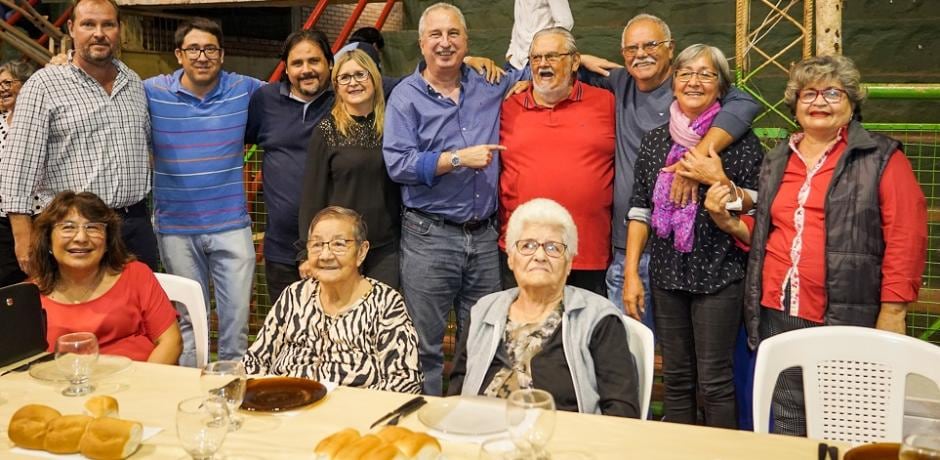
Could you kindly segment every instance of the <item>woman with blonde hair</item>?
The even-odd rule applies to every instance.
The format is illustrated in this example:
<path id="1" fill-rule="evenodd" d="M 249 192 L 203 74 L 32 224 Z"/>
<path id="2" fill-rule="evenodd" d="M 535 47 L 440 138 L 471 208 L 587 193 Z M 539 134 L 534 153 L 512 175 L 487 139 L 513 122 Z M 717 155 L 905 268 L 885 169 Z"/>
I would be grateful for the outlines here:
<path id="1" fill-rule="evenodd" d="M 298 224 L 299 234 L 306 235 L 313 216 L 328 206 L 341 206 L 355 210 L 362 215 L 370 234 L 371 250 L 362 266 L 363 274 L 397 288 L 399 283 L 400 189 L 388 176 L 382 152 L 382 133 L 385 109 L 381 75 L 372 59 L 361 50 L 353 50 L 337 57 L 332 72 L 332 82 L 335 89 L 336 99 L 330 116 L 323 119 L 316 128 L 309 145 Z M 307 262 L 300 266 L 304 278 L 313 274 Z"/>

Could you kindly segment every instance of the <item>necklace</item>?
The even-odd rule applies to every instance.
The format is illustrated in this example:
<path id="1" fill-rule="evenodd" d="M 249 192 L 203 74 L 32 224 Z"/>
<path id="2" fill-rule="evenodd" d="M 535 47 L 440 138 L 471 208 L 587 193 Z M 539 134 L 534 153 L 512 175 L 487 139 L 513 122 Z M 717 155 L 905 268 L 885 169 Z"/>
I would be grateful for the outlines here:
<path id="1" fill-rule="evenodd" d="M 74 286 L 56 292 L 55 299 L 65 303 L 79 304 L 87 301 L 92 296 L 96 289 L 100 286 L 104 276 L 103 270 L 99 270 L 92 282 L 82 288 L 76 295 L 71 292 L 76 288 Z"/>

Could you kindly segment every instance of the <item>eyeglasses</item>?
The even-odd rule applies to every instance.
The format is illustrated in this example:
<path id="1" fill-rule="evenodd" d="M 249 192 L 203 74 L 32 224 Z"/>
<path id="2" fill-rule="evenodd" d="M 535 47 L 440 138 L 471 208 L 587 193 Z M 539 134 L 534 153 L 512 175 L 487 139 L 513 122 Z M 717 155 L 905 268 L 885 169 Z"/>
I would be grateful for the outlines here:
<path id="1" fill-rule="evenodd" d="M 570 56 L 574 54 L 573 52 L 565 53 L 549 52 L 551 53 L 539 54 L 534 54 L 528 56 L 530 63 L 536 63 L 540 62 L 544 59 L 547 63 L 554 64 L 560 62 L 561 58 L 566 56 Z"/>
<path id="2" fill-rule="evenodd" d="M 834 104 L 841 102 L 845 94 L 847 94 L 845 90 L 838 88 L 834 88 L 830 87 L 822 90 L 808 89 L 801 90 L 799 93 L 799 101 L 806 104 L 811 104 L 815 102 L 820 94 L 827 103 Z"/>
<path id="3" fill-rule="evenodd" d="M 89 222 L 81 224 L 71 221 L 67 221 L 54 224 L 53 227 L 59 230 L 59 235 L 65 238 L 71 238 L 77 235 L 80 229 L 83 229 L 88 236 L 98 238 L 105 236 L 107 224 L 102 222 Z"/>
<path id="4" fill-rule="evenodd" d="M 562 243 L 554 241 L 548 241 L 541 243 L 532 239 L 526 239 L 524 240 L 520 240 L 515 243 L 515 247 L 519 253 L 525 256 L 529 256 L 535 254 L 539 247 L 542 247 L 547 255 L 554 258 L 558 258 L 564 255 L 567 249 L 566 245 Z"/>
<path id="5" fill-rule="evenodd" d="M 674 41 L 670 39 L 670 40 L 651 41 L 637 45 L 631 45 L 623 46 L 621 50 L 623 55 L 626 57 L 631 57 L 636 55 L 638 51 L 641 47 L 648 54 L 655 52 L 660 46 Z"/>
<path id="6" fill-rule="evenodd" d="M 204 48 L 191 47 L 180 50 L 183 51 L 187 58 L 194 60 L 199 59 L 201 54 L 205 54 L 207 59 L 215 59 L 219 58 L 222 50 L 217 47 L 212 46 Z"/>
<path id="7" fill-rule="evenodd" d="M 343 255 L 352 247 L 352 243 L 357 240 L 352 239 L 335 239 L 328 242 L 313 242 L 308 245 L 308 255 L 320 254 L 325 246 L 329 248 L 330 252 L 335 255 Z"/>
<path id="8" fill-rule="evenodd" d="M 693 76 L 697 76 L 700 83 L 710 83 L 715 82 L 718 78 L 718 74 L 707 70 L 697 71 L 683 69 L 677 71 L 675 74 L 676 81 L 684 83 L 690 81 Z"/>
<path id="9" fill-rule="evenodd" d="M 363 82 L 367 80 L 370 76 L 368 72 L 364 71 L 356 71 L 351 74 L 341 74 L 337 76 L 336 81 L 338 85 L 347 85 L 351 84 L 354 79 L 357 82 Z"/>
<path id="10" fill-rule="evenodd" d="M 6 90 L 11 89 L 14 83 L 17 82 L 21 82 L 21 80 L 17 80 L 15 79 L 13 80 L 4 80 L 0 81 L 0 89 Z"/>

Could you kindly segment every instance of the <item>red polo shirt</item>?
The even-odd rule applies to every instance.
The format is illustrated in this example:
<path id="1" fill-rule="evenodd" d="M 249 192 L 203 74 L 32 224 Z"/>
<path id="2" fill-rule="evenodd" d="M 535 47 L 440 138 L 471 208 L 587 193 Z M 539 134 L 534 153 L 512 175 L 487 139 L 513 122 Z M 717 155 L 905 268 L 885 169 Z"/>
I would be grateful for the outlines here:
<path id="1" fill-rule="evenodd" d="M 548 198 L 558 202 L 570 212 L 578 229 L 579 251 L 571 267 L 576 270 L 605 270 L 610 261 L 610 245 L 615 141 L 614 97 L 610 92 L 576 81 L 568 98 L 551 108 L 537 106 L 531 90 L 513 96 L 503 103 L 501 115 L 500 143 L 508 148 L 501 153 L 501 168 L 499 184 L 500 248 L 505 249 L 505 232 L 510 215 L 520 205 L 534 198 Z"/>

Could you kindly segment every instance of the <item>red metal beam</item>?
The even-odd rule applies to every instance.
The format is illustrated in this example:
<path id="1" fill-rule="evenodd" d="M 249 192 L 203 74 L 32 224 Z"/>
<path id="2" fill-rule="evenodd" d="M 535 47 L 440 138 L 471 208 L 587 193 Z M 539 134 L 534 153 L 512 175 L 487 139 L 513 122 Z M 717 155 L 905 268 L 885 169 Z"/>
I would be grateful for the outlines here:
<path id="1" fill-rule="evenodd" d="M 329 0 L 318 0 L 318 2 L 314 9 L 311 13 L 302 27 L 303 30 L 307 30 L 312 28 L 316 24 L 328 5 Z M 274 83 L 280 80 L 286 66 L 285 60 L 280 60 L 275 69 L 270 76 L 268 82 L 270 83 Z"/>
<path id="2" fill-rule="evenodd" d="M 369 0 L 359 0 L 355 8 L 346 22 L 340 33 L 337 37 L 332 47 L 332 51 L 335 53 L 344 45 L 346 40 L 350 34 L 365 8 Z"/>
<path id="3" fill-rule="evenodd" d="M 69 6 L 60 16 L 53 24 L 56 27 L 61 27 L 70 17 L 72 12 L 73 6 Z M 44 34 L 36 41 L 41 45 L 45 46 L 49 39 L 48 35 Z M 53 54 L 57 53 L 54 50 Z"/>
<path id="4" fill-rule="evenodd" d="M 21 13 L 16 10 L 12 16 L 5 21 L 10 25 L 15 25 L 23 17 Z M 35 7 L 39 0 L 29 0 L 30 5 Z"/>
<path id="5" fill-rule="evenodd" d="M 397 0 L 387 0 L 384 7 L 377 20 L 375 24 L 375 28 L 379 30 L 383 28 L 385 23 L 393 8 Z"/>

